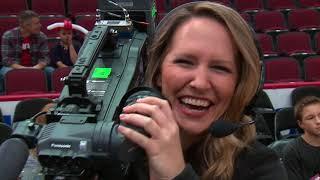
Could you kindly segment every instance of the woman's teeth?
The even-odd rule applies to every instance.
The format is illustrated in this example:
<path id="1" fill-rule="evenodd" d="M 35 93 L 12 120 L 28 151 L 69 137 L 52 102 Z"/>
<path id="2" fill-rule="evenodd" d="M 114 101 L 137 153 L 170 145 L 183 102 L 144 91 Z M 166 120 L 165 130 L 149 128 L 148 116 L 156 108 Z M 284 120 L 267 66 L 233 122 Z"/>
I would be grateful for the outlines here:
<path id="1" fill-rule="evenodd" d="M 210 105 L 210 101 L 205 100 L 201 99 L 189 98 L 182 98 L 181 101 L 183 103 L 189 105 L 201 107 L 205 108 L 209 106 Z"/>

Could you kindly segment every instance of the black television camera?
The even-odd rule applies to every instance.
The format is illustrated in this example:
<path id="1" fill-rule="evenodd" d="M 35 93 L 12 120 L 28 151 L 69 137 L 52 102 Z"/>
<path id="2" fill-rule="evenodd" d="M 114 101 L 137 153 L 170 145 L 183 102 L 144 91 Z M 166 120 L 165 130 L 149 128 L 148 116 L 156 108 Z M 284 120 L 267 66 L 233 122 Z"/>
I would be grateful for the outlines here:
<path id="1" fill-rule="evenodd" d="M 79 177 L 98 172 L 103 172 L 107 175 L 106 179 L 115 179 L 120 180 L 126 178 L 131 163 L 139 161 L 144 157 L 142 150 L 119 134 L 116 130 L 119 124 L 118 116 L 124 106 L 133 102 L 138 98 L 145 96 L 160 96 L 160 94 L 148 88 L 136 88 L 129 92 L 132 88 L 140 86 L 143 79 L 146 61 L 145 57 L 146 53 L 147 37 L 154 32 L 155 2 L 150 0 L 117 0 L 113 2 L 104 0 L 99 2 L 99 9 L 97 9 L 97 20 L 93 29 L 87 36 L 83 45 L 80 50 L 77 61 L 69 75 L 65 80 L 65 85 L 56 105 L 46 115 L 48 124 L 43 126 L 35 123 L 33 118 L 15 124 L 12 137 L 23 139 L 31 149 L 36 147 L 39 161 L 42 167 L 42 172 L 47 176 Z M 148 26 L 140 21 L 148 22 Z"/>

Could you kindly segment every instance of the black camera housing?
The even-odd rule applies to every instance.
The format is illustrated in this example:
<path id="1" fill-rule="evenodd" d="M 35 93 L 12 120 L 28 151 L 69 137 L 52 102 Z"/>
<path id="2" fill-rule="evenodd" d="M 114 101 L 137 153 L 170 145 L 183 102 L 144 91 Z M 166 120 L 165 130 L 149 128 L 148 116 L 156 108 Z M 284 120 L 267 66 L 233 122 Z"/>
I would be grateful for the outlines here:
<path id="1" fill-rule="evenodd" d="M 65 79 L 65 85 L 55 105 L 46 115 L 48 124 L 44 125 L 36 124 L 32 118 L 15 124 L 12 136 L 24 139 L 30 148 L 37 148 L 39 162 L 42 166 L 42 172 L 47 176 L 80 177 L 102 173 L 107 175 L 106 179 L 126 179 L 130 173 L 130 164 L 138 162 L 144 163 L 144 152 L 116 131 L 120 123 L 118 116 L 124 106 L 130 103 L 134 103 L 136 98 L 147 96 L 154 96 L 162 98 L 160 93 L 148 88 L 134 88 L 142 85 L 146 64 L 146 53 L 148 37 L 154 31 L 154 16 L 150 10 L 156 5 L 151 0 L 136 0 L 126 4 L 124 0 L 118 0 L 119 7 L 111 5 L 106 6 L 106 1 L 99 1 L 99 10 L 97 10 L 97 20 L 93 29 L 87 36 L 79 52 L 77 61 L 70 73 Z M 149 23 L 147 29 L 139 29 L 131 19 L 121 19 L 111 18 L 109 12 L 121 14 L 124 8 L 128 8 L 128 12 L 137 15 Z"/>

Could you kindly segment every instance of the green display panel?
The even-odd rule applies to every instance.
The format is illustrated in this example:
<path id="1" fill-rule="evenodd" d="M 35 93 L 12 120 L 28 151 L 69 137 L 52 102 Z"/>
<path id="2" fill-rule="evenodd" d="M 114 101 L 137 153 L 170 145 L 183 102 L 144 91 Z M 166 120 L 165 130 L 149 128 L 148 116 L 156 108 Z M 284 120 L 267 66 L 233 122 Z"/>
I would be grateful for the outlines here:
<path id="1" fill-rule="evenodd" d="M 112 69 L 113 68 L 95 68 L 93 73 L 92 76 L 93 79 L 106 79 L 110 76 Z"/>

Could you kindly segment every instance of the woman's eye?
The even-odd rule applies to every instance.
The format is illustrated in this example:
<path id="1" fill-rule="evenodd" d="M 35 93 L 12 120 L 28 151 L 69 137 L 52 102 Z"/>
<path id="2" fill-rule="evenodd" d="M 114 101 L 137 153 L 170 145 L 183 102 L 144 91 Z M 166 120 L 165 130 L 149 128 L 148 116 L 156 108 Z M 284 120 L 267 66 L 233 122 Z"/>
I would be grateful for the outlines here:
<path id="1" fill-rule="evenodd" d="M 178 59 L 174 61 L 176 64 L 187 65 L 192 65 L 193 64 L 190 60 Z"/>
<path id="2" fill-rule="evenodd" d="M 215 65 L 217 66 L 212 66 L 212 69 L 224 72 L 231 73 L 231 71 L 228 67 L 224 66 Z"/>
<path id="3" fill-rule="evenodd" d="M 315 117 L 313 116 L 307 116 L 306 118 L 307 120 L 311 120 Z"/>

